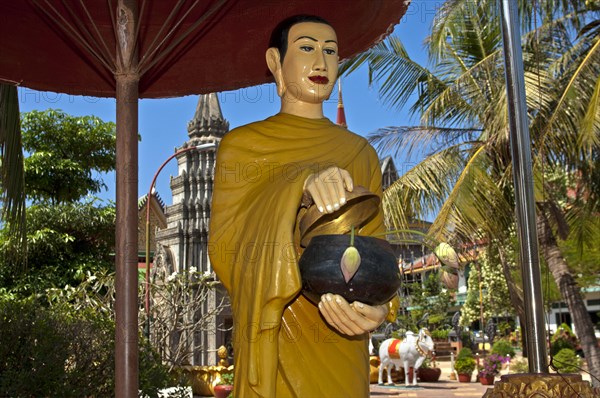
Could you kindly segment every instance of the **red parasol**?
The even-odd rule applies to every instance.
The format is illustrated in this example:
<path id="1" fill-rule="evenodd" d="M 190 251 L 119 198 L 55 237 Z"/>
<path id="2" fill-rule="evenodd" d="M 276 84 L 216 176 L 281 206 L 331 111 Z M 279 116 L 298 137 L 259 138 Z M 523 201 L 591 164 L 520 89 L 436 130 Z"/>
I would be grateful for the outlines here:
<path id="1" fill-rule="evenodd" d="M 263 59 L 271 30 L 281 20 L 297 13 L 318 15 L 330 21 L 337 33 L 343 59 L 368 48 L 389 32 L 405 13 L 409 0 L 106 0 L 0 0 L 0 82 L 7 82 L 36 89 L 84 95 L 117 97 L 116 232 L 116 397 L 137 397 L 137 244 L 138 151 L 137 146 L 138 97 L 165 97 L 222 91 L 271 81 Z"/>
<path id="2" fill-rule="evenodd" d="M 264 83 L 271 80 L 265 64 L 264 55 L 272 28 L 285 17 L 302 13 L 319 15 L 331 22 L 340 38 L 340 56 L 346 58 L 368 48 L 398 23 L 408 3 L 404 0 L 356 1 L 330 0 L 313 1 L 251 0 L 213 0 L 147 1 L 142 0 L 132 2 L 138 5 L 139 23 L 130 34 L 138 51 L 139 95 L 144 98 L 177 96 L 228 90 Z M 114 74 L 119 67 L 116 27 L 123 26 L 124 16 L 117 16 L 117 0 L 76 1 L 38 0 L 0 0 L 0 80 L 10 81 L 36 89 L 114 98 L 116 91 Z"/>

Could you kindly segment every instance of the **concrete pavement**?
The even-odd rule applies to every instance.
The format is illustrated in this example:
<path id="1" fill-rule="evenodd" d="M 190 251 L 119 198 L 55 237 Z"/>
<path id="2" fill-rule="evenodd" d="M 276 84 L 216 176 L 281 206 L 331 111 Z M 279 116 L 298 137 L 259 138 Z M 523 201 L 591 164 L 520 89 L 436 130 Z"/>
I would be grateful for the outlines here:
<path id="1" fill-rule="evenodd" d="M 442 369 L 442 373 L 438 382 L 428 383 L 422 382 L 416 387 L 405 387 L 404 384 L 397 384 L 394 386 L 380 386 L 376 384 L 371 384 L 370 392 L 370 397 L 383 398 L 389 397 L 414 398 L 434 398 L 457 397 L 467 398 L 476 397 L 482 397 L 488 388 L 494 387 L 481 385 L 473 374 L 471 383 L 461 383 L 450 378 L 451 371 L 450 362 L 446 361 L 437 361 L 437 366 Z M 498 376 L 495 380 L 499 380 Z"/>
<path id="2" fill-rule="evenodd" d="M 414 398 L 434 398 L 457 397 L 469 398 L 470 397 L 482 397 L 486 390 L 493 386 L 484 386 L 479 383 L 474 381 L 470 383 L 459 383 L 458 381 L 443 380 L 433 383 L 419 383 L 419 386 L 415 388 L 400 386 L 379 386 L 376 384 L 371 384 L 370 397 L 383 398 L 391 397 Z"/>

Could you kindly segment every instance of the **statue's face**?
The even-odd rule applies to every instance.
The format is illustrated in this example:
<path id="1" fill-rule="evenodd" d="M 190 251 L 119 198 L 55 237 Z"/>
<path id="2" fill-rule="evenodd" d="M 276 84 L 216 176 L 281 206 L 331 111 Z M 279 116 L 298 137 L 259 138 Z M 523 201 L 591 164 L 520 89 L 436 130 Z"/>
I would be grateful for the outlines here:
<path id="1" fill-rule="evenodd" d="M 283 89 L 282 97 L 283 101 L 314 103 L 320 103 L 329 98 L 337 77 L 338 67 L 338 59 L 337 37 L 334 29 L 324 23 L 304 22 L 290 27 L 288 38 L 288 48 L 281 68 Z"/>

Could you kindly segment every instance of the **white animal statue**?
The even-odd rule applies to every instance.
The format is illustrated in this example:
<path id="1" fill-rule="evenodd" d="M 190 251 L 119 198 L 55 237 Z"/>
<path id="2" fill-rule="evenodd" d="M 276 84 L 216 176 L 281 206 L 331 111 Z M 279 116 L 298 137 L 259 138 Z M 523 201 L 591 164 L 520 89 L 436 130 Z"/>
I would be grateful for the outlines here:
<path id="1" fill-rule="evenodd" d="M 434 343 L 427 329 L 421 328 L 417 336 L 411 331 L 407 332 L 404 340 L 392 339 L 388 339 L 382 342 L 379 348 L 380 365 L 379 370 L 378 384 L 383 386 L 382 374 L 385 367 L 387 374 L 388 384 L 394 384 L 391 377 L 391 371 L 394 366 L 398 372 L 402 366 L 405 372 L 405 384 L 409 386 L 409 368 L 413 366 L 413 385 L 417 386 L 417 371 L 425 359 L 434 349 Z"/>

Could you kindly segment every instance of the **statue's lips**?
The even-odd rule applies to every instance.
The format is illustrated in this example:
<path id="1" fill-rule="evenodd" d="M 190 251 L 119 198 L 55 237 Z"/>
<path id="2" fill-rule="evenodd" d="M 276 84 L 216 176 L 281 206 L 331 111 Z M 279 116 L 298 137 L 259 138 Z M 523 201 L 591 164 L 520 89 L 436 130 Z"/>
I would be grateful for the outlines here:
<path id="1" fill-rule="evenodd" d="M 326 84 L 330 81 L 329 80 L 327 77 L 323 76 L 312 76 L 308 79 L 317 84 Z"/>

